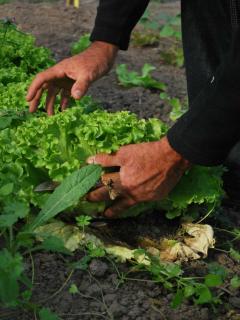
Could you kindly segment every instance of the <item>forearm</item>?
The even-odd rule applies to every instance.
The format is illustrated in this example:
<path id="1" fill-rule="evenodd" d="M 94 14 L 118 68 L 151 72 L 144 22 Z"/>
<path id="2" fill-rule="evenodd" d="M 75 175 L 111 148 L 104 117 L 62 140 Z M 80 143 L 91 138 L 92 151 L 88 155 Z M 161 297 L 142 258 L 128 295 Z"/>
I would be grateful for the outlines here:
<path id="1" fill-rule="evenodd" d="M 219 68 L 214 76 L 214 81 L 210 81 L 195 100 L 191 109 L 168 131 L 168 139 L 171 146 L 185 158 L 194 164 L 207 165 L 217 165 L 223 163 L 230 150 L 240 138 L 240 70 L 239 29 L 235 35 L 230 51 L 225 60 Z"/>
<path id="2" fill-rule="evenodd" d="M 133 0 L 129 1 L 125 0 L 100 0 L 96 19 L 94 28 L 91 37 L 91 41 L 101 41 L 113 44 L 119 47 L 120 49 L 125 50 L 128 48 L 131 32 L 134 27 L 144 12 L 150 0 Z"/>
<path id="3" fill-rule="evenodd" d="M 90 79 L 90 83 L 98 79 L 108 72 L 111 68 L 114 63 L 116 57 L 119 50 L 117 46 L 112 44 L 100 41 L 94 41 L 88 49 L 86 50 L 84 54 L 88 56 L 90 61 L 92 60 L 96 62 L 99 61 L 98 66 L 98 68 L 96 68 L 96 64 L 94 64 L 94 70 L 91 74 L 91 75 L 93 79 Z M 91 70 L 91 62 L 89 68 L 87 69 Z"/>

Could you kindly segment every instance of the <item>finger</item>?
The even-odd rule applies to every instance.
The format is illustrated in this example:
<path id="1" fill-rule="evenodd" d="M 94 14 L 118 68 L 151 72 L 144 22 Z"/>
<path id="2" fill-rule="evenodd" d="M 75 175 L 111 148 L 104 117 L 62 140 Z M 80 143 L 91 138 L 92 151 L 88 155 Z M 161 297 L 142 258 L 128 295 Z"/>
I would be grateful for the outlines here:
<path id="1" fill-rule="evenodd" d="M 29 112 L 34 113 L 32 112 L 36 112 L 37 109 L 43 92 L 43 89 L 42 88 L 38 90 L 36 94 L 34 99 L 30 102 L 29 107 Z"/>
<path id="2" fill-rule="evenodd" d="M 70 93 L 65 90 L 62 90 L 61 93 L 61 100 L 60 104 L 61 106 L 61 110 L 63 111 L 67 108 L 69 103 Z"/>
<path id="3" fill-rule="evenodd" d="M 82 98 L 86 93 L 90 84 L 87 80 L 83 78 L 79 78 L 74 84 L 72 87 L 71 92 L 71 94 L 73 98 L 78 100 Z"/>
<path id="4" fill-rule="evenodd" d="M 86 198 L 87 198 L 88 201 L 92 202 L 109 201 L 110 199 L 109 192 L 107 188 L 107 187 L 103 186 L 105 187 L 101 187 L 89 193 Z"/>
<path id="5" fill-rule="evenodd" d="M 26 95 L 26 100 L 29 102 L 33 100 L 37 93 L 39 89 L 41 89 L 44 84 L 45 83 L 62 77 L 61 76 L 56 70 L 56 68 L 52 67 L 47 70 L 42 72 L 38 74 L 32 82 L 28 90 L 27 97 Z"/>
<path id="6" fill-rule="evenodd" d="M 120 213 L 122 213 L 126 210 L 132 206 L 136 204 L 136 203 L 133 199 L 129 198 L 120 198 L 122 199 L 115 200 L 113 205 L 106 210 L 105 209 L 104 216 L 106 216 L 108 218 L 116 218 L 122 214 Z"/>
<path id="7" fill-rule="evenodd" d="M 56 99 L 56 97 L 57 93 L 58 95 L 59 89 L 51 87 L 51 88 L 48 89 L 48 92 L 46 102 L 46 109 L 47 113 L 49 116 L 54 115 L 54 106 Z"/>
<path id="8" fill-rule="evenodd" d="M 108 167 L 121 166 L 121 160 L 117 153 L 115 154 L 100 154 L 93 156 L 92 156 L 87 159 L 87 163 L 90 164 L 98 164 L 103 166 L 104 167 Z"/>

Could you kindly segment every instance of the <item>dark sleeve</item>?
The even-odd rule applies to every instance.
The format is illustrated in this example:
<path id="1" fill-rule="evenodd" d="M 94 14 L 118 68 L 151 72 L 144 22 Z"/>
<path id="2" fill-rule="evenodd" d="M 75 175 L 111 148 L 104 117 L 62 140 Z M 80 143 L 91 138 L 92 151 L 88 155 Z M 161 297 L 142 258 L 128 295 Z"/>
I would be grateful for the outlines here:
<path id="1" fill-rule="evenodd" d="M 98 8 L 97 15 L 94 28 L 90 37 L 91 41 L 102 41 L 117 45 L 120 49 L 125 50 L 127 49 L 129 44 L 131 32 L 134 27 L 140 18 L 143 14 L 150 0 L 100 0 Z"/>
<path id="2" fill-rule="evenodd" d="M 185 158 L 194 164 L 204 165 L 209 166 L 223 163 L 232 147 L 240 138 L 240 32 L 238 28 L 234 33 L 230 51 L 227 55 L 225 60 L 218 69 L 216 73 L 199 95 L 194 101 L 192 106 L 187 113 L 183 115 L 175 125 L 168 131 L 168 139 L 171 146 Z"/>

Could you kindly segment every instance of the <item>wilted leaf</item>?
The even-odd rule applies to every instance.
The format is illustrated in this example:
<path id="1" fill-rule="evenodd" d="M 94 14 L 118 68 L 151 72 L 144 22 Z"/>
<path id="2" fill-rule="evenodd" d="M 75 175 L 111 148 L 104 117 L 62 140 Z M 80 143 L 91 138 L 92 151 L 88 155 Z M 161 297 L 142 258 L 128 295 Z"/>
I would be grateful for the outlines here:
<path id="1" fill-rule="evenodd" d="M 213 237 L 213 230 L 211 226 L 207 225 L 193 224 L 189 223 L 185 223 L 177 233 L 176 238 L 182 238 L 182 240 L 167 239 L 167 238 L 162 239 L 157 243 L 152 242 L 147 239 L 142 240 L 139 244 L 143 246 L 151 255 L 160 257 L 161 260 L 166 261 L 184 261 L 193 260 L 201 258 L 201 256 L 206 257 L 208 252 L 208 247 L 212 248 L 215 241 Z"/>
<path id="2" fill-rule="evenodd" d="M 58 221 L 38 228 L 34 232 L 39 240 L 43 240 L 43 237 L 50 236 L 55 236 L 63 241 L 65 247 L 72 252 L 82 246 L 87 246 L 90 255 L 95 257 L 104 256 L 105 252 L 117 258 L 120 262 L 133 261 L 146 265 L 150 265 L 150 260 L 146 252 L 162 261 L 167 261 L 171 262 L 192 260 L 201 258 L 201 254 L 203 253 L 203 246 L 206 251 L 206 243 L 201 239 L 205 239 L 198 233 L 194 236 L 198 236 L 199 241 L 199 249 L 194 241 L 194 247 L 192 248 L 184 243 L 188 236 L 184 237 L 182 242 L 176 240 L 162 239 L 157 246 L 155 242 L 150 240 L 143 242 L 142 240 L 138 245 L 146 250 L 135 249 L 135 250 L 124 245 L 117 245 L 111 242 L 101 234 L 101 236 L 94 234 L 92 230 L 83 231 L 76 227 L 64 224 L 63 222 Z M 211 230 L 210 226 L 204 228 L 200 225 L 193 225 L 191 229 L 191 224 L 184 224 L 180 232 L 188 230 L 190 234 L 194 234 L 193 230 Z M 169 269 L 169 278 L 177 276 L 182 272 L 178 265 L 172 265 Z M 209 241 L 209 243 L 214 243 L 213 239 L 206 237 Z"/>
<path id="3" fill-rule="evenodd" d="M 204 258 L 207 256 L 209 248 L 213 248 L 215 243 L 214 234 L 213 230 L 211 226 L 206 224 L 205 225 L 201 224 L 198 224 L 186 223 L 182 225 L 183 230 L 188 234 L 184 237 L 184 243 L 191 248 L 194 252 L 202 254 Z"/>
<path id="4" fill-rule="evenodd" d="M 34 232 L 36 236 L 38 241 L 44 241 L 44 239 L 49 239 L 49 236 L 50 237 L 54 237 L 60 239 L 65 248 L 72 252 L 79 248 L 81 241 L 83 237 L 83 233 L 76 227 L 70 225 L 66 225 L 62 222 L 61 221 L 57 221 L 50 224 L 45 225 L 37 228 Z M 50 245 L 54 243 L 49 243 L 49 240 L 44 243 Z M 48 248 L 51 250 L 52 252 L 52 248 Z"/>
<path id="5" fill-rule="evenodd" d="M 135 255 L 134 252 L 134 250 L 121 246 L 113 245 L 109 245 L 107 246 L 106 247 L 106 252 L 111 255 L 112 255 L 117 258 L 120 262 L 124 262 L 134 260 L 138 262 L 139 263 L 146 265 L 150 265 L 150 262 L 146 255 L 142 254 Z"/>

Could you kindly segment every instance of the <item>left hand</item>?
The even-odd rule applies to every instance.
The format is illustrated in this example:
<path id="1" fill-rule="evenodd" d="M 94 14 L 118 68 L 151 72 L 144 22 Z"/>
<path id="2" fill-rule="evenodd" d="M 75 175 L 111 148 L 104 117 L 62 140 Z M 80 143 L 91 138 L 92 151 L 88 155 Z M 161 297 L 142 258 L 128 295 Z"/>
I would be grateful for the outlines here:
<path id="1" fill-rule="evenodd" d="M 109 71 L 113 64 L 118 51 L 118 47 L 109 43 L 99 41 L 95 41 L 86 50 L 79 54 L 63 60 L 52 67 L 39 73 L 35 78 L 28 89 L 28 93 L 26 98 L 29 103 L 29 111 L 34 113 L 37 109 L 42 95 L 45 90 L 47 91 L 46 108 L 47 113 L 49 116 L 54 114 L 54 108 L 56 97 L 60 92 L 61 98 L 61 105 L 62 111 L 66 109 L 71 95 L 75 99 L 81 99 L 86 93 L 90 85 Z"/>
<path id="2" fill-rule="evenodd" d="M 105 174 L 102 178 L 103 182 L 109 181 L 112 185 L 113 190 L 118 194 L 117 199 L 113 203 L 104 213 L 105 217 L 112 218 L 119 216 L 123 211 L 136 204 L 142 202 L 160 200 L 166 197 L 178 182 L 185 171 L 191 164 L 186 160 L 171 147 L 168 142 L 167 137 L 163 137 L 160 141 L 128 145 L 122 147 L 114 154 L 101 154 L 88 158 L 87 162 L 101 165 L 104 167 L 120 167 L 120 172 L 116 173 Z M 89 193 L 87 199 L 92 202 L 105 201 L 110 199 L 109 194 L 109 189 L 105 186 L 103 186 Z"/>

